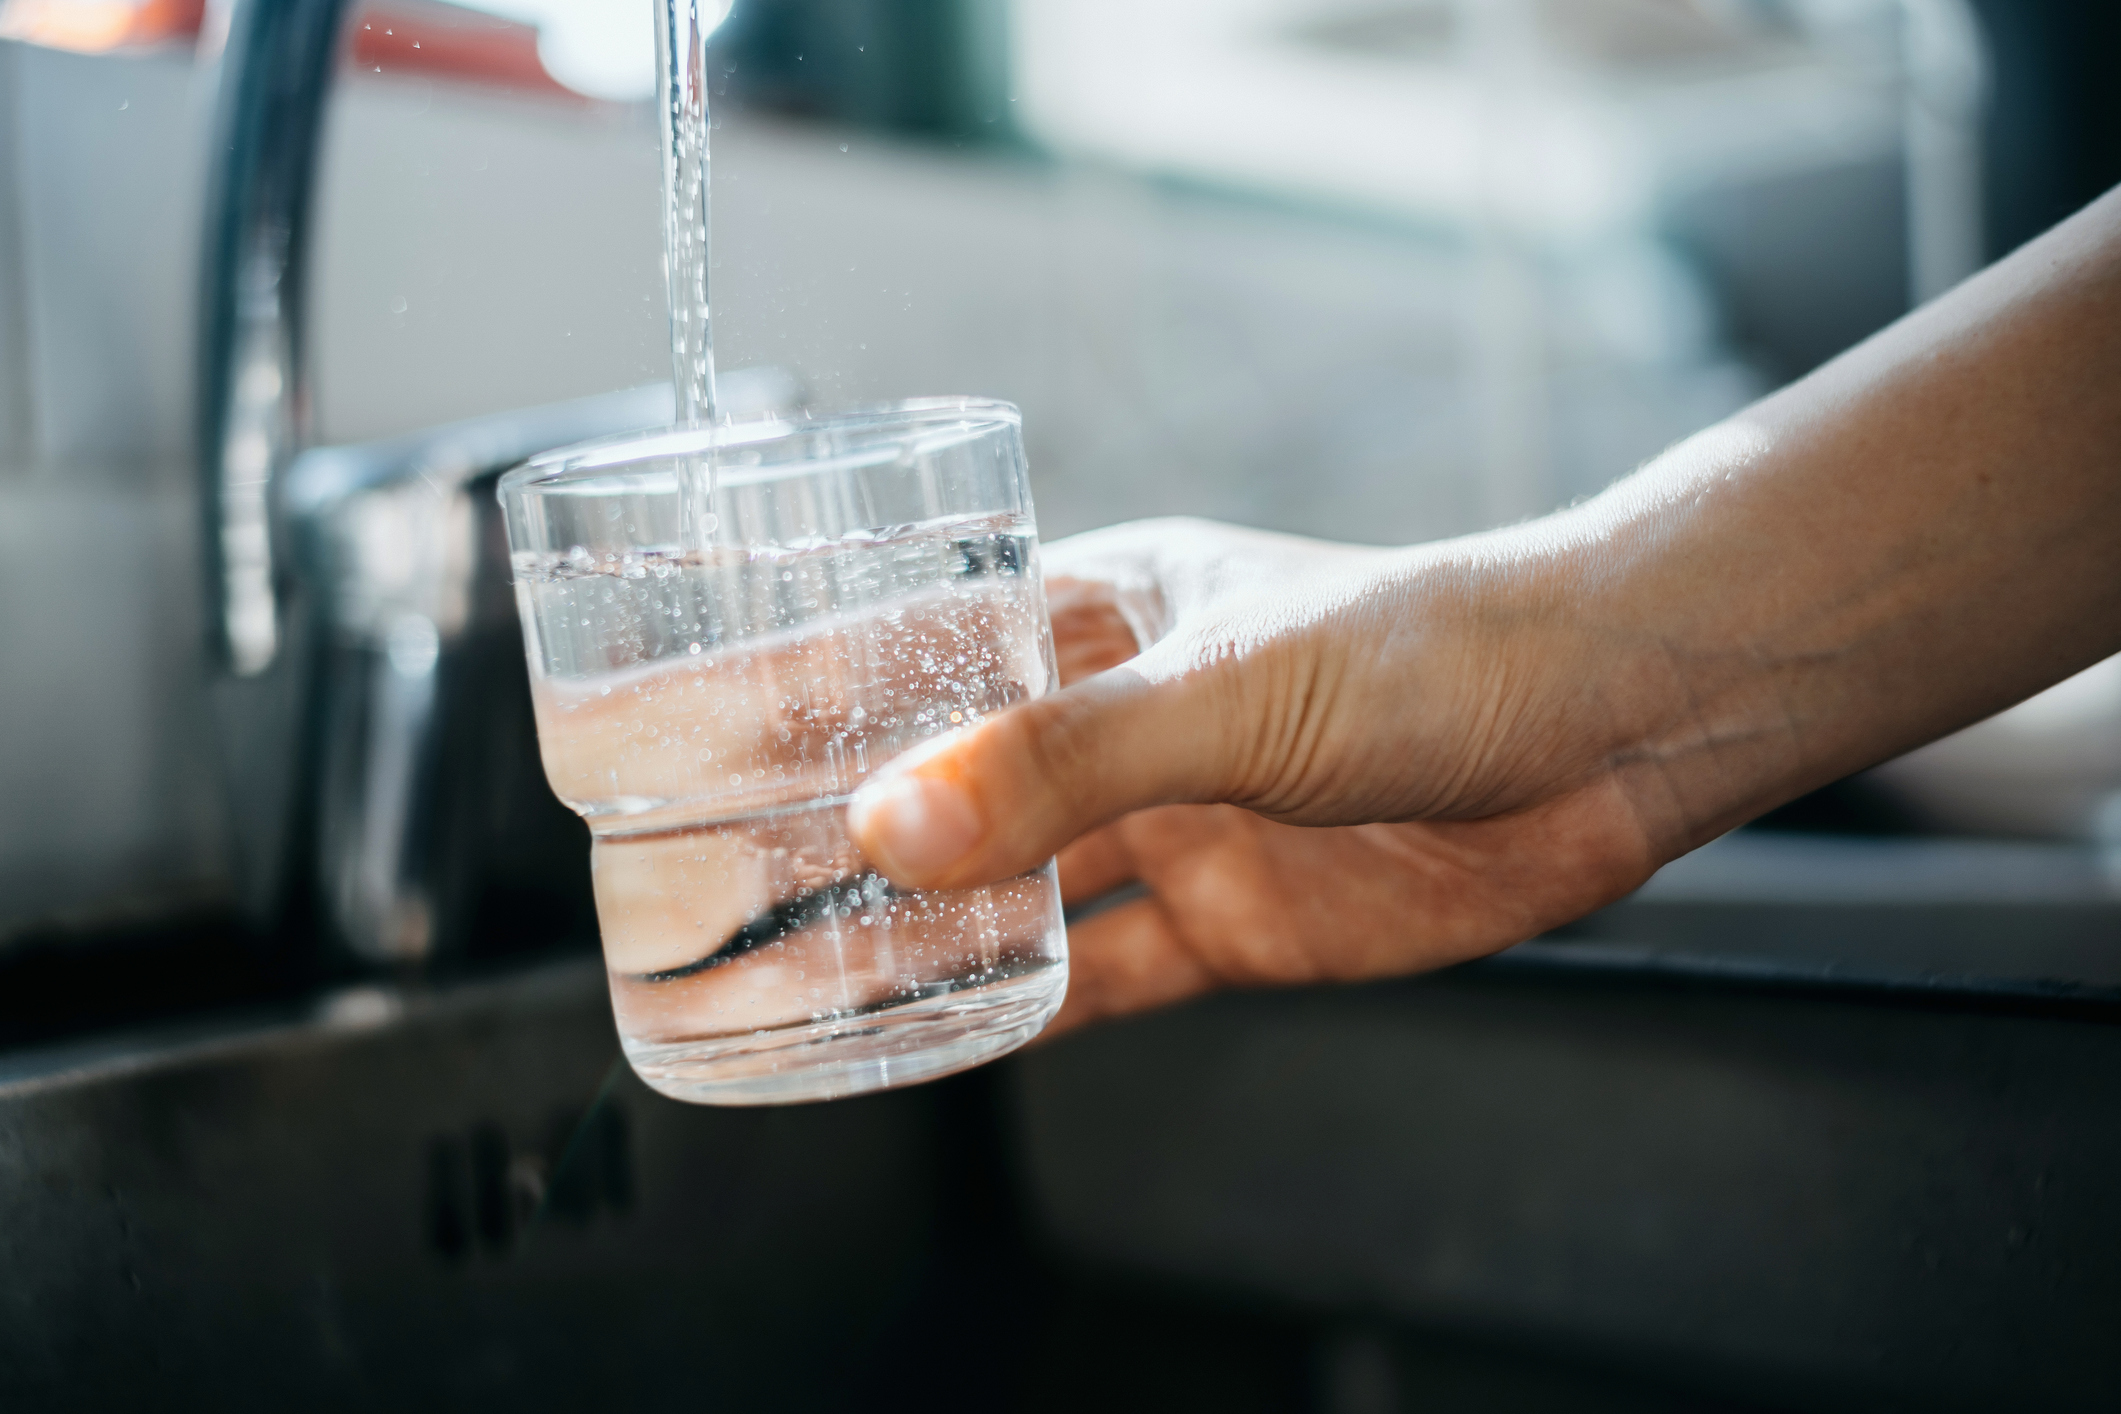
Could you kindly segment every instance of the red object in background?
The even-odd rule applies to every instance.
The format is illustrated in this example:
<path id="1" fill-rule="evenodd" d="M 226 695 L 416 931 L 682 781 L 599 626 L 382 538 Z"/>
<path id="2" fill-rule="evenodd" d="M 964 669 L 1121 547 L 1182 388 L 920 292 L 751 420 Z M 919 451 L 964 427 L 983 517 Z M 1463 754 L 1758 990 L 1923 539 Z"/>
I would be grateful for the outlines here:
<path id="1" fill-rule="evenodd" d="M 191 40 L 198 34 L 204 18 L 205 0 L 0 0 L 0 36 L 51 48 L 90 53 L 155 46 L 174 40 Z"/>
<path id="2" fill-rule="evenodd" d="M 551 77 L 537 53 L 537 27 L 434 0 L 389 0 L 359 7 L 349 22 L 349 62 L 358 70 L 391 76 L 420 75 L 501 87 L 524 95 L 586 101 Z"/>
<path id="3" fill-rule="evenodd" d="M 347 64 L 355 70 L 393 76 L 423 76 L 502 88 L 520 95 L 590 102 L 557 82 L 542 65 L 537 27 L 439 0 L 386 0 L 358 6 L 348 24 Z M 194 41 L 202 30 L 207 0 L 0 0 L 0 36 L 55 48 L 92 53 Z"/>
<path id="4" fill-rule="evenodd" d="M 197 35 L 203 22 L 206 0 L 146 0 L 135 11 L 127 42 L 131 44 L 151 44 L 177 38 L 191 39 Z"/>

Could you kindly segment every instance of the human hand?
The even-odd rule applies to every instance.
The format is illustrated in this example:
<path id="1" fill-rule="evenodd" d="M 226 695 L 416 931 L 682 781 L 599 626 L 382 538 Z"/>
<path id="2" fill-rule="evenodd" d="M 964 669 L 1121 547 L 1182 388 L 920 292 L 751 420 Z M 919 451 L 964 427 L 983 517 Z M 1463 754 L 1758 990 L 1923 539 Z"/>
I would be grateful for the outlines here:
<path id="1" fill-rule="evenodd" d="M 1486 634 L 1458 613 L 1470 589 L 1458 567 L 1436 554 L 1330 545 L 1199 522 L 1162 521 L 1118 528 L 1048 546 L 1049 591 L 1063 690 L 904 758 L 859 798 L 850 821 L 865 850 L 899 883 L 936 888 L 1004 877 L 1059 849 L 1064 897 L 1078 903 L 1137 882 L 1145 893 L 1071 928 L 1071 988 L 1056 1028 L 1163 1004 L 1218 987 L 1354 980 L 1439 966 L 1495 951 L 1631 890 L 1659 861 L 1633 806 L 1599 762 L 1594 733 L 1563 711 L 1579 687 L 1559 662 L 1542 666 L 1522 656 L 1553 634 Z M 1530 712 L 1548 717 L 1531 732 L 1502 730 Z"/>

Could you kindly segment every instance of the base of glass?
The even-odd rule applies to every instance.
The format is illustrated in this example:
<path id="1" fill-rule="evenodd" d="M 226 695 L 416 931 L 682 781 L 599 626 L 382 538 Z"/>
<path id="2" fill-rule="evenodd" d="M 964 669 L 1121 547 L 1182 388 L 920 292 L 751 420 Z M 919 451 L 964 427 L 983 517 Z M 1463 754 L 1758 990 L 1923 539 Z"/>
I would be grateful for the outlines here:
<path id="1" fill-rule="evenodd" d="M 1060 1007 L 1069 973 L 1064 961 L 1025 976 L 873 1012 L 752 1033 L 671 1043 L 625 1041 L 625 1053 L 633 1068 L 653 1090 L 680 1101 L 727 1106 L 771 1105 L 829 1100 L 923 1082 L 964 1070 L 1013 1050 L 1036 1035 Z"/>

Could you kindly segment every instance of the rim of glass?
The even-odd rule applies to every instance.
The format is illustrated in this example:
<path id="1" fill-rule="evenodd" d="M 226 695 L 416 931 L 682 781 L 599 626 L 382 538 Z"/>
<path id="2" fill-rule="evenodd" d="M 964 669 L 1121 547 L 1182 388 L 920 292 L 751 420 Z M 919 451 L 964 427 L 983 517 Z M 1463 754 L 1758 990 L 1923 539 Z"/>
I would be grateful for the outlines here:
<path id="1" fill-rule="evenodd" d="M 496 490 L 500 496 L 549 490 L 593 491 L 601 481 L 634 477 L 639 464 L 735 450 L 755 453 L 820 433 L 875 433 L 874 438 L 826 456 L 802 456 L 716 467 L 716 484 L 723 488 L 894 462 L 912 452 L 935 451 L 1006 428 L 1019 428 L 1023 419 L 1017 406 L 1001 399 L 967 396 L 937 396 L 814 412 L 764 413 L 697 427 L 653 427 L 588 440 L 541 452 L 503 474 Z"/>

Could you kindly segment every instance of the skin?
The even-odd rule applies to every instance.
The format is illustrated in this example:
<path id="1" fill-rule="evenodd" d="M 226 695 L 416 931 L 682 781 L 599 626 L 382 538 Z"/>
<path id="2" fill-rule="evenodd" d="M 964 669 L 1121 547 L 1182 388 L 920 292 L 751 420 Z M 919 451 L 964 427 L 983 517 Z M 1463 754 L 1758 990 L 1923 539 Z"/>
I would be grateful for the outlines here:
<path id="1" fill-rule="evenodd" d="M 1497 951 L 1627 894 L 1669 860 L 1793 797 L 1978 720 L 2121 649 L 2121 191 L 1815 372 L 1679 445 L 1589 503 L 1503 531 L 1403 549 L 1337 545 L 1184 520 L 1118 526 L 1046 549 L 1064 688 L 894 762 L 859 794 L 849 818 L 858 843 L 901 886 L 950 888 L 1009 876 L 1059 851 L 1064 894 L 1078 902 L 1138 880 L 1146 893 L 1073 928 L 1071 989 L 1057 1028 L 1166 1004 L 1215 988 L 1357 980 L 1428 969 Z"/>

